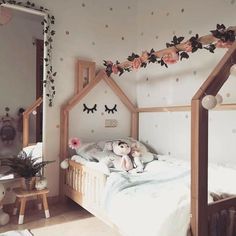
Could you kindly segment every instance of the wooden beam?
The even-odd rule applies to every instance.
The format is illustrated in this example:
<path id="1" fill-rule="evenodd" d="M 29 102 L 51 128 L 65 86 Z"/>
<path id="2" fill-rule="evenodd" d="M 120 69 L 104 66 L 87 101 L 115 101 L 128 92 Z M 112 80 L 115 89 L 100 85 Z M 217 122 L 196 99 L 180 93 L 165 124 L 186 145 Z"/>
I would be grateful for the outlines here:
<path id="1" fill-rule="evenodd" d="M 137 108 L 137 112 L 143 113 L 148 112 L 180 112 L 191 111 L 191 106 L 189 105 L 185 105 L 181 106 L 175 106 L 157 107 L 153 107 Z M 232 110 L 236 110 L 236 103 L 231 103 L 233 104 L 222 104 L 215 107 L 212 111 L 217 111 Z"/>
<path id="2" fill-rule="evenodd" d="M 191 180 L 191 228 L 193 236 L 206 236 L 208 231 L 207 206 L 208 202 L 208 111 L 203 108 L 199 100 L 192 100 L 191 119 Z"/>

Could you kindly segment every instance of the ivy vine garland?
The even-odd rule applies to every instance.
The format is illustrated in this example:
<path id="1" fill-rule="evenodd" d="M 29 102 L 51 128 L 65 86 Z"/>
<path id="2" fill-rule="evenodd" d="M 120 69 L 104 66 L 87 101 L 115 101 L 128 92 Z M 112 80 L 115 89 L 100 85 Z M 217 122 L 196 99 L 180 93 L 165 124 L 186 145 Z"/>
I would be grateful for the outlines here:
<path id="1" fill-rule="evenodd" d="M 183 36 L 178 37 L 174 36 L 171 42 L 166 44 L 167 48 L 159 51 L 155 51 L 154 49 L 151 49 L 150 52 L 145 51 L 140 55 L 133 53 L 127 58 L 128 61 L 121 63 L 118 61 L 114 62 L 104 60 L 104 65 L 106 68 L 106 72 L 109 77 L 112 73 L 121 75 L 125 72 L 129 72 L 133 70 L 133 69 L 144 68 L 151 63 L 157 63 L 167 68 L 169 64 L 173 64 L 180 60 L 189 58 L 189 52 L 193 53 L 200 49 L 204 49 L 214 54 L 215 48 L 228 48 L 232 45 L 236 38 L 235 36 L 236 32 L 236 27 L 232 27 L 226 28 L 224 24 L 217 24 L 215 30 L 211 30 L 211 35 L 204 36 L 200 37 L 197 33 L 194 37 L 193 35 L 188 41 L 183 42 L 184 38 Z"/>
<path id="2" fill-rule="evenodd" d="M 48 99 L 48 102 L 49 106 L 53 106 L 53 100 L 55 96 L 56 92 L 54 83 L 57 72 L 53 72 L 52 61 L 53 37 L 55 34 L 55 30 L 53 30 L 53 26 L 55 23 L 55 17 L 49 13 L 49 9 L 45 8 L 42 6 L 38 6 L 34 3 L 29 1 L 25 2 L 10 0 L 0 0 L 0 6 L 3 4 L 8 4 L 20 6 L 27 8 L 28 8 L 39 11 L 45 13 L 47 17 L 43 20 L 41 24 L 44 26 L 43 32 L 46 37 L 45 38 L 44 45 L 47 50 L 47 54 L 45 58 L 44 59 L 46 71 L 46 78 L 44 78 L 43 83 L 46 88 L 46 95 Z"/>

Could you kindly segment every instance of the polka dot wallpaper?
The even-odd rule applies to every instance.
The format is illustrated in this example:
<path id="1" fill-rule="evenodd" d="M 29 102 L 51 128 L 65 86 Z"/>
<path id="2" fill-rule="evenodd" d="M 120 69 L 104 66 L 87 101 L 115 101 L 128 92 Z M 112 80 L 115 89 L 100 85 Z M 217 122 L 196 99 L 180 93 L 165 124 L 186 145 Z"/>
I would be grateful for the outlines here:
<path id="1" fill-rule="evenodd" d="M 187 39 L 196 34 L 203 35 L 209 34 L 209 30 L 214 29 L 217 23 L 222 23 L 228 26 L 235 25 L 235 21 L 236 1 L 227 0 L 223 1 L 219 0 L 202 0 L 196 1 L 190 0 L 170 1 L 172 0 L 162 1 L 149 0 L 149 2 L 138 0 L 137 41 L 137 52 L 141 53 L 144 49 L 149 50 L 153 48 L 156 50 L 165 48 L 165 43 L 172 40 L 173 35 L 183 36 Z M 190 105 L 192 97 L 225 53 L 227 49 L 219 49 L 213 54 L 202 51 L 190 55 L 190 58 L 169 66 L 169 68 L 161 67 L 158 65 L 151 65 L 144 69 L 140 69 L 137 74 L 137 102 L 140 107 Z M 190 159 L 190 146 L 191 114 L 184 112 L 178 112 L 174 113 L 145 113 L 140 116 L 140 139 L 144 142 L 149 143 L 157 152 L 182 158 Z M 210 157 L 212 161 L 222 162 L 227 161 L 236 163 L 234 145 L 236 141 L 235 129 L 236 123 L 236 111 L 228 111 L 226 112 L 211 112 L 210 117 L 210 128 L 209 135 L 210 145 L 209 149 Z M 235 91 L 236 83 L 235 77 L 231 76 L 219 93 L 223 96 L 223 103 L 236 103 L 236 95 Z M 227 158 L 226 156 L 222 146 L 227 147 Z M 214 4 L 214 12 L 211 11 Z M 155 127 L 156 132 L 153 131 Z"/>

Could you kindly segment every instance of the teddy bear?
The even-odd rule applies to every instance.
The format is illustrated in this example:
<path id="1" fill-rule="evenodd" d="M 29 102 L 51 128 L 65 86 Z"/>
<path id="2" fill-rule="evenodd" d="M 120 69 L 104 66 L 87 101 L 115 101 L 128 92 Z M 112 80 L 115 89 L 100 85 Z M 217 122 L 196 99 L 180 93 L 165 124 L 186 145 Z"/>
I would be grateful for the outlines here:
<path id="1" fill-rule="evenodd" d="M 0 225 L 6 225 L 8 223 L 10 218 L 9 219 L 9 214 L 8 214 L 3 211 L 3 207 L 2 202 L 5 196 L 5 190 L 4 185 L 0 183 Z"/>

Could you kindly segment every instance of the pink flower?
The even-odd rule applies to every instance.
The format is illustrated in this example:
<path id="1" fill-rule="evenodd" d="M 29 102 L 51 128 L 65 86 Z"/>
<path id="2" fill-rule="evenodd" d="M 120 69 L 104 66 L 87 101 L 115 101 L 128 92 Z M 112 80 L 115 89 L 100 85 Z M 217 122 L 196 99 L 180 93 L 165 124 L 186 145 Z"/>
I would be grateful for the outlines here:
<path id="1" fill-rule="evenodd" d="M 175 64 L 179 59 L 179 55 L 175 52 L 177 51 L 171 51 L 169 52 L 162 57 L 163 61 L 167 64 Z"/>
<path id="2" fill-rule="evenodd" d="M 118 74 L 119 70 L 118 72 L 118 68 L 117 65 L 112 65 L 112 71 L 114 74 Z"/>
<path id="3" fill-rule="evenodd" d="M 142 62 L 140 57 L 136 58 L 132 61 L 132 67 L 133 69 L 137 69 L 141 66 Z"/>
<path id="4" fill-rule="evenodd" d="M 70 139 L 68 144 L 71 149 L 76 149 L 80 147 L 81 143 L 80 139 L 76 137 Z"/>
<path id="5" fill-rule="evenodd" d="M 183 51 L 188 52 L 192 52 L 192 47 L 190 42 L 186 42 L 183 46 Z"/>
<path id="6" fill-rule="evenodd" d="M 229 41 L 223 42 L 222 40 L 218 40 L 215 45 L 217 48 L 230 48 L 232 46 L 233 42 Z"/>
<path id="7" fill-rule="evenodd" d="M 140 57 L 142 62 L 146 62 L 148 59 L 148 55 L 147 51 L 146 51 L 142 53 L 141 57 Z"/>

